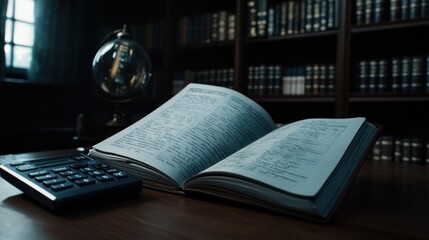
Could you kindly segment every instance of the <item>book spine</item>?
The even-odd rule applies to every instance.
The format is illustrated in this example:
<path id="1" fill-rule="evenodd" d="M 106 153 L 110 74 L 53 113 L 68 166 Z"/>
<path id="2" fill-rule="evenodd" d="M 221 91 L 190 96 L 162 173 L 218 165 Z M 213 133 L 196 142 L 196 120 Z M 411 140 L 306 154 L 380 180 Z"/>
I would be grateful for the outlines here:
<path id="1" fill-rule="evenodd" d="M 257 25 L 258 18 L 257 13 L 256 0 L 249 0 L 247 3 L 247 24 L 248 28 L 247 35 L 249 38 L 253 38 L 257 37 Z"/>
<path id="2" fill-rule="evenodd" d="M 335 66 L 333 65 L 329 65 L 328 68 L 328 93 L 332 94 L 335 93 Z"/>
<path id="3" fill-rule="evenodd" d="M 356 88 L 357 92 L 362 93 L 366 93 L 368 89 L 368 78 L 369 80 L 368 65 L 369 65 L 367 61 L 366 60 L 362 60 L 358 62 L 358 72 Z"/>
<path id="4" fill-rule="evenodd" d="M 364 0 L 356 0 L 355 3 L 355 24 L 358 25 L 362 25 L 364 22 Z"/>
<path id="5" fill-rule="evenodd" d="M 425 163 L 428 164 L 429 164 L 429 140 L 426 140 L 425 147 Z"/>
<path id="6" fill-rule="evenodd" d="M 413 138 L 411 144 L 411 162 L 414 163 L 423 163 L 423 157 L 424 159 L 423 152 L 423 143 L 424 145 L 423 139 L 419 138 Z"/>
<path id="7" fill-rule="evenodd" d="M 387 74 L 388 63 L 387 60 L 383 59 L 378 61 L 378 81 L 377 79 L 378 84 L 378 92 L 379 92 L 383 93 L 388 91 Z"/>
<path id="8" fill-rule="evenodd" d="M 369 78 L 368 89 L 370 93 L 375 93 L 377 89 L 378 84 L 377 80 L 378 66 L 377 61 L 373 60 L 372 59 L 369 63 Z"/>
<path id="9" fill-rule="evenodd" d="M 254 72 L 254 68 L 253 66 L 249 66 L 248 69 L 248 84 L 247 82 L 248 90 L 248 95 L 253 96 L 254 94 L 254 83 L 255 85 L 254 80 L 255 75 Z"/>
<path id="10" fill-rule="evenodd" d="M 380 136 L 376 143 L 373 147 L 371 157 L 372 160 L 379 160 L 399 163 L 422 164 L 429 164 L 429 140 L 421 137 L 397 137 L 390 135 Z"/>
<path id="11" fill-rule="evenodd" d="M 394 142 L 393 136 L 384 136 L 380 137 L 380 160 L 385 161 L 393 161 L 393 157 L 394 149 L 393 150 L 394 144 L 393 146 Z"/>
<path id="12" fill-rule="evenodd" d="M 305 32 L 311 32 L 313 31 L 314 13 L 314 1 L 316 0 L 306 0 L 306 17 Z"/>
<path id="13" fill-rule="evenodd" d="M 257 13 L 257 36 L 260 37 L 266 37 L 267 33 L 266 31 L 267 27 L 267 0 L 258 0 Z"/>
<path id="14" fill-rule="evenodd" d="M 399 0 L 400 2 L 400 19 L 403 20 L 407 20 L 409 17 L 409 0 Z"/>
<path id="15" fill-rule="evenodd" d="M 400 0 L 390 0 L 390 21 L 396 21 L 400 19 Z"/>
<path id="16" fill-rule="evenodd" d="M 364 7 L 364 24 L 372 24 L 374 20 L 374 8 L 373 3 L 374 5 L 374 0 L 365 0 Z"/>
<path id="17" fill-rule="evenodd" d="M 408 57 L 404 57 L 402 58 L 401 73 L 401 91 L 404 92 L 409 92 L 410 90 L 410 58 Z"/>
<path id="18" fill-rule="evenodd" d="M 411 161 L 411 139 L 409 138 L 403 138 L 402 145 L 402 161 L 407 163 Z"/>
<path id="19" fill-rule="evenodd" d="M 425 86 L 426 92 L 429 92 L 429 56 L 427 56 L 426 61 L 426 67 L 425 82 Z"/>
<path id="20" fill-rule="evenodd" d="M 423 74 L 423 59 L 420 57 L 413 57 L 411 61 L 412 61 L 411 66 L 411 79 L 410 83 L 411 91 L 414 92 L 419 92 L 423 90 L 423 80 L 422 82 Z"/>
<path id="21" fill-rule="evenodd" d="M 401 86 L 401 76 L 402 76 L 400 64 L 400 59 L 398 58 L 394 58 L 392 59 L 391 60 L 391 90 L 393 93 L 400 92 Z"/>
<path id="22" fill-rule="evenodd" d="M 393 161 L 396 162 L 401 162 L 402 160 L 402 147 L 403 143 L 402 142 L 402 138 L 395 138 L 394 143 L 394 152 Z"/>

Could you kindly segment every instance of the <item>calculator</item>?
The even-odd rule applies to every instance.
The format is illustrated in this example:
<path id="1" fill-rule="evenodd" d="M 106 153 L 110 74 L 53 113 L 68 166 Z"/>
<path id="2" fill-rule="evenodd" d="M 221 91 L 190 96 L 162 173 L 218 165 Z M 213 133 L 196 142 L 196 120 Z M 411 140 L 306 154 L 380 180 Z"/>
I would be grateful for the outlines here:
<path id="1" fill-rule="evenodd" d="M 89 157 L 81 153 L 74 153 L 72 154 L 26 161 L 18 161 L 4 164 L 0 166 L 0 176 L 32 198 L 54 212 L 65 212 L 72 209 L 81 208 L 81 206 L 106 202 L 107 200 L 120 198 L 141 192 L 142 186 L 142 179 L 125 172 L 100 161 Z"/>

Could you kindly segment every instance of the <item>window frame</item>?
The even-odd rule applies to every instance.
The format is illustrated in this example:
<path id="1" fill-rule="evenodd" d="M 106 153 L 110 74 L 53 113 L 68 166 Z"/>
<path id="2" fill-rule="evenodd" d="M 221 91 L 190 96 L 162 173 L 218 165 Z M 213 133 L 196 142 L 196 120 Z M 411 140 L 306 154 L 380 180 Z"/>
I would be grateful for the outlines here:
<path id="1" fill-rule="evenodd" d="M 16 7 L 16 0 L 9 0 L 7 4 L 12 4 L 11 8 L 11 16 L 7 15 L 5 19 L 11 22 L 11 26 L 10 30 L 7 34 L 10 34 L 11 38 L 10 41 L 6 41 L 6 34 L 4 40 L 5 42 L 5 46 L 8 45 L 10 46 L 10 56 L 5 56 L 6 58 L 11 57 L 7 60 L 11 64 L 5 67 L 6 73 L 6 77 L 9 78 L 28 79 L 28 68 L 24 68 L 13 66 L 14 57 L 14 49 L 16 46 L 21 47 L 31 48 L 32 51 L 34 45 L 28 45 L 16 43 L 14 39 L 15 29 L 16 28 L 15 24 L 18 23 L 31 24 L 34 28 L 35 23 L 35 19 L 31 22 L 19 19 L 17 19 L 15 15 Z M 35 0 L 29 0 L 31 1 L 35 2 Z M 30 61 L 31 64 L 31 58 Z"/>

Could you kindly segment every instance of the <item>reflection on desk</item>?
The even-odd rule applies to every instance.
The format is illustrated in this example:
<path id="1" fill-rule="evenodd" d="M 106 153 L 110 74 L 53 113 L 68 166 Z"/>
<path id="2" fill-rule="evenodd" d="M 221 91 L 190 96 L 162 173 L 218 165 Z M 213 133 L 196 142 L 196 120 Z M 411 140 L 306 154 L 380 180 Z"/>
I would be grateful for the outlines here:
<path id="1" fill-rule="evenodd" d="M 222 200 L 207 198 L 203 199 L 186 197 L 144 188 L 140 195 L 112 204 L 102 204 L 98 207 L 64 215 L 56 215 L 44 209 L 0 177 L 0 239 L 176 239 L 280 239 L 301 239 L 347 239 L 379 238 L 386 239 L 427 239 L 429 235 L 429 166 L 369 161 L 364 165 L 331 223 L 325 225 L 302 220 L 259 209 L 252 208 Z M 71 150 L 57 151 L 0 156 L 0 163 L 65 153 Z"/>

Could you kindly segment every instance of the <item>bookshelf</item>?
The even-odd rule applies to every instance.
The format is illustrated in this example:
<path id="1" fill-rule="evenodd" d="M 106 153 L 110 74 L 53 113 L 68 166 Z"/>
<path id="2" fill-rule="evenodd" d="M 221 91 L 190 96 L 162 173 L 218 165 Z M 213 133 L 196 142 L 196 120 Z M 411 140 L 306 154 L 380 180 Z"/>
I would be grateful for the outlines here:
<path id="1" fill-rule="evenodd" d="M 285 123 L 311 117 L 345 117 L 364 116 L 384 127 L 383 134 L 400 138 L 418 138 L 429 139 L 429 115 L 427 111 L 429 104 L 428 74 L 429 38 L 429 7 L 427 1 L 373 0 L 251 0 L 217 1 L 163 0 L 149 5 L 154 6 L 147 18 L 126 19 L 137 25 L 143 25 L 151 21 L 162 21 L 162 46 L 158 49 L 149 49 L 160 75 L 154 86 L 156 94 L 151 98 L 161 102 L 171 97 L 188 80 L 212 79 L 211 84 L 229 86 L 251 97 L 267 109 L 277 122 Z M 392 90 L 392 61 L 396 59 L 413 61 L 413 57 L 420 57 L 419 88 L 412 90 Z M 383 86 L 383 80 L 389 86 L 385 89 L 362 90 L 358 87 L 361 73 L 358 66 L 363 62 L 379 70 L 375 76 L 378 85 Z M 322 86 L 325 77 L 313 75 L 311 90 L 306 91 L 307 68 L 328 70 L 331 65 L 334 69 L 331 89 Z M 219 38 L 219 26 L 223 23 L 225 37 Z M 281 68 L 279 77 L 273 77 L 278 73 L 271 73 L 268 69 Z M 283 83 L 290 81 L 294 84 L 289 90 Z M 233 27 L 233 36 L 227 37 L 231 23 Z M 407 79 L 414 76 L 410 68 Z M 282 17 L 286 19 L 287 25 L 282 24 Z M 213 36 L 213 29 L 217 29 L 217 36 Z M 371 80 L 368 67 L 367 81 Z M 260 75 L 254 75 L 255 67 Z M 213 21 L 217 21 L 217 26 L 213 26 Z M 313 24 L 308 28 L 309 21 Z"/>

